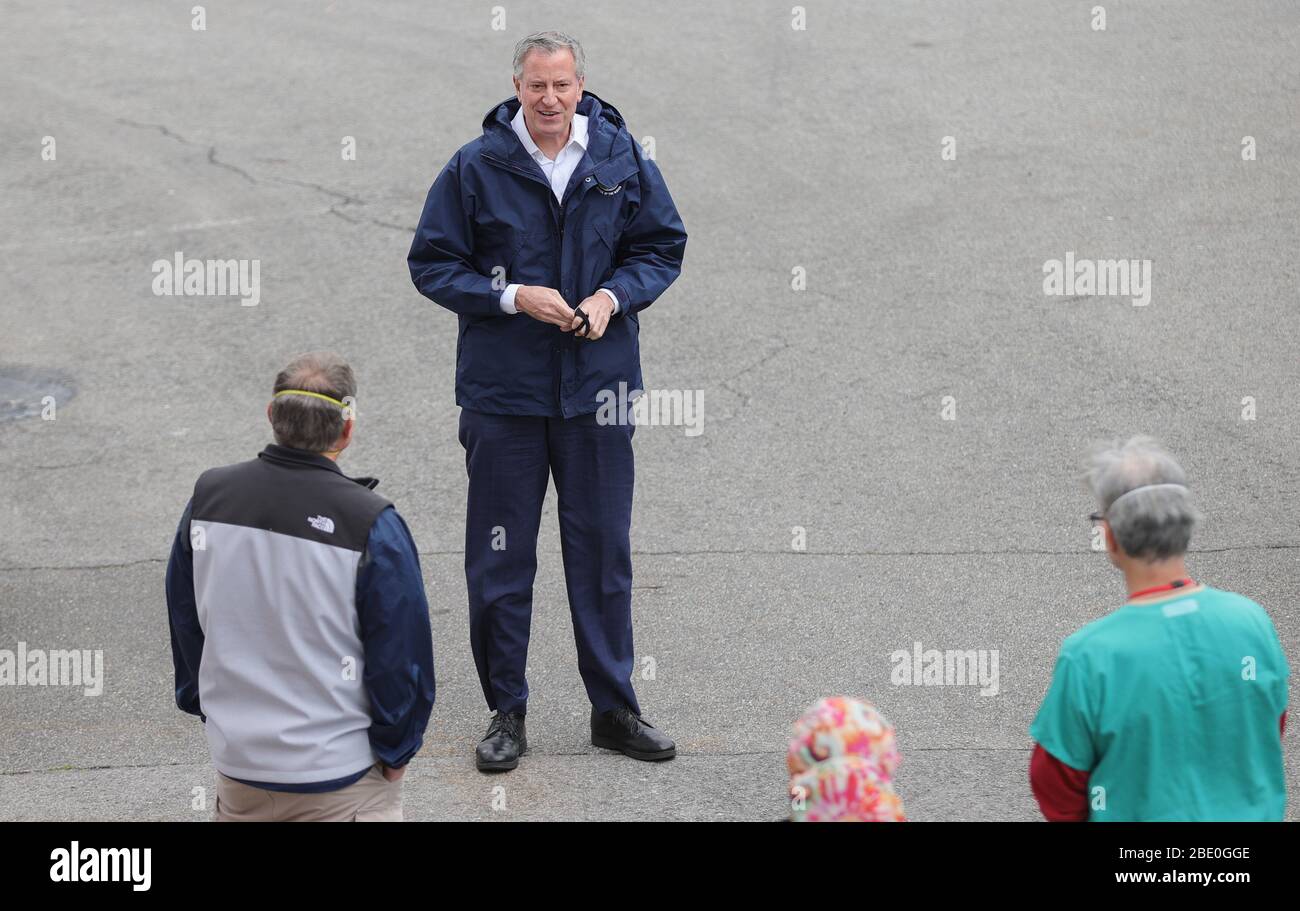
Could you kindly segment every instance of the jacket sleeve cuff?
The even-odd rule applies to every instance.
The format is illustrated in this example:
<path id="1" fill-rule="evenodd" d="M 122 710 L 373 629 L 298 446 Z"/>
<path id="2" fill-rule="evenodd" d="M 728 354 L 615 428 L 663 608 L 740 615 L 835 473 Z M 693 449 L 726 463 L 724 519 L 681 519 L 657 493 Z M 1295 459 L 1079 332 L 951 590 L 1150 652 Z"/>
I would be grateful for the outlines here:
<path id="1" fill-rule="evenodd" d="M 499 304 L 502 312 L 511 315 L 517 314 L 517 310 L 515 302 L 515 298 L 518 290 L 521 286 L 520 284 L 508 284 L 501 295 Z"/>
<path id="2" fill-rule="evenodd" d="M 596 290 L 604 292 L 612 301 L 614 306 L 613 313 L 615 315 L 621 312 L 621 305 L 618 297 L 615 292 L 610 289 L 605 287 L 602 287 Z"/>
<path id="3" fill-rule="evenodd" d="M 615 314 L 623 314 L 629 312 L 628 304 L 630 297 L 625 289 L 615 283 L 611 282 L 602 286 L 598 290 L 603 291 L 613 298 L 615 305 Z"/>

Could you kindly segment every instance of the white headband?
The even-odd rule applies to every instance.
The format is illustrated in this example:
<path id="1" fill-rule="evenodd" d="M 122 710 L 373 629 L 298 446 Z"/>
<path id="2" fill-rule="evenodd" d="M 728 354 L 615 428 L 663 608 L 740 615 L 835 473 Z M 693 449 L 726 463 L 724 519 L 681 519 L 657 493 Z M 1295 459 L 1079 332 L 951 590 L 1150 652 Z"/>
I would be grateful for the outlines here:
<path id="1" fill-rule="evenodd" d="M 1176 488 L 1183 490 L 1189 490 L 1185 485 L 1176 483 L 1156 483 L 1158 484 L 1145 485 L 1130 489 L 1113 500 L 1110 505 L 1106 508 L 1106 512 L 1109 512 L 1117 502 L 1128 496 L 1141 490 L 1164 489 Z"/>

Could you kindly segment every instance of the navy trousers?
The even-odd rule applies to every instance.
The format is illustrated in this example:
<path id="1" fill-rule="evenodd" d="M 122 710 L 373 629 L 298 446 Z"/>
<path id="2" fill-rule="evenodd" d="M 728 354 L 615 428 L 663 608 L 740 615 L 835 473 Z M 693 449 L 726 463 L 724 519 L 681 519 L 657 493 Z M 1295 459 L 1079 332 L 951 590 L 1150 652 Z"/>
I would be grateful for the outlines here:
<path id="1" fill-rule="evenodd" d="M 536 568 L 536 545 L 548 476 L 555 478 L 565 579 L 577 649 L 579 669 L 591 704 L 601 713 L 622 705 L 641 712 L 630 680 L 634 667 L 631 609 L 632 566 L 629 534 L 634 480 L 633 424 L 598 424 L 594 413 L 569 419 L 480 413 L 462 408 L 458 436 L 465 449 L 469 481 L 465 555 L 472 652 L 489 709 L 526 713 L 528 689 L 525 673 Z"/>

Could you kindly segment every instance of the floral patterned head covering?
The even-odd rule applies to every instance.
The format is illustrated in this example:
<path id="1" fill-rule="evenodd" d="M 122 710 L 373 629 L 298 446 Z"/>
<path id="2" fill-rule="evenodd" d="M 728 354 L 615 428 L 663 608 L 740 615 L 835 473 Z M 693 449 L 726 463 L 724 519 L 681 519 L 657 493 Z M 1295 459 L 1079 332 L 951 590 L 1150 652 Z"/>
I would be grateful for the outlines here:
<path id="1" fill-rule="evenodd" d="M 899 761 L 893 727 L 871 704 L 851 697 L 828 697 L 818 702 L 795 723 L 787 754 L 790 783 L 792 821 L 821 822 L 880 821 L 905 821 L 901 800 L 893 790 L 892 775 Z"/>

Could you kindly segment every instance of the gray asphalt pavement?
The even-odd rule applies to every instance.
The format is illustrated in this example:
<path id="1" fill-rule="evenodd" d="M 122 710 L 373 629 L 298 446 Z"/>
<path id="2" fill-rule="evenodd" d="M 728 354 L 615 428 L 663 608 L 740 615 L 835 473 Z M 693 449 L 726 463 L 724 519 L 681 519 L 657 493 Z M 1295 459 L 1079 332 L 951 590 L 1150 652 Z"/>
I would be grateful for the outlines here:
<path id="1" fill-rule="evenodd" d="M 1300 223 L 1300 10 L 1290 1 L 1109 3 L 1105 31 L 1091 28 L 1089 4 L 1042 0 L 807 3 L 807 30 L 792 30 L 788 2 L 509 4 L 505 29 L 493 30 L 490 6 L 466 2 L 209 3 L 205 31 L 193 31 L 188 4 L 6 1 L 0 93 L 0 390 L 57 390 L 55 419 L 0 420 L 0 647 L 103 649 L 103 694 L 66 687 L 0 686 L 0 819 L 205 819 L 193 789 L 213 787 L 200 723 L 175 709 L 162 579 L 171 538 L 195 477 L 207 467 L 249 458 L 270 439 L 263 411 L 276 369 L 301 349 L 336 348 L 359 372 L 360 428 L 343 470 L 378 476 L 419 542 L 432 615 L 439 694 L 425 746 L 406 781 L 408 819 L 775 819 L 785 812 L 784 750 L 791 722 L 819 696 L 843 692 L 872 699 L 899 728 L 899 789 L 911 819 L 1038 819 L 1027 779 L 1029 728 L 1062 638 L 1123 601 L 1122 580 L 1091 547 L 1081 461 L 1092 441 L 1144 431 L 1160 437 L 1184 463 L 1206 518 L 1189 565 L 1198 579 L 1255 598 L 1269 610 L 1293 665 L 1300 663 L 1297 300 Z M 522 34 L 556 26 L 577 35 L 589 52 L 588 89 L 617 106 L 637 138 L 649 137 L 690 236 L 682 278 L 641 317 L 646 384 L 703 396 L 703 433 L 652 425 L 636 432 L 635 623 L 638 656 L 654 674 L 636 684 L 647 717 L 679 740 L 679 759 L 647 765 L 592 748 L 563 584 L 552 491 L 543 525 L 530 662 L 529 754 L 517 772 L 488 779 L 473 770 L 472 749 L 488 719 L 469 653 L 462 560 L 465 475 L 453 397 L 456 318 L 412 289 L 404 258 L 430 181 L 510 89 L 510 52 Z M 998 649 L 1000 690 L 893 685 L 889 655 L 920 641 L 926 648 Z M 175 256 L 259 259 L 262 299 L 155 296 L 151 264 Z M 1151 303 L 1134 307 L 1128 297 L 1043 294 L 1043 264 L 1066 257 L 1152 261 Z M 1297 819 L 1295 730 L 1288 732 L 1289 816 Z M 343 137 L 356 138 L 356 161 L 342 160 Z"/>

